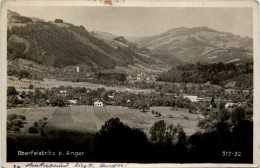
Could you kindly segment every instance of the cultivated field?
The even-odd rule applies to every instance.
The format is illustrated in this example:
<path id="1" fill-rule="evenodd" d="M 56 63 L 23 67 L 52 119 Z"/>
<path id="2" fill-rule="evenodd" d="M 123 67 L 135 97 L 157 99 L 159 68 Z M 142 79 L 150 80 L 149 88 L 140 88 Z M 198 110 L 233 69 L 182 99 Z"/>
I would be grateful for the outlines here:
<path id="1" fill-rule="evenodd" d="M 130 109 L 126 107 L 118 106 L 102 106 L 104 107 L 87 106 L 81 105 L 83 106 L 61 107 L 53 107 L 18 109 L 9 109 L 7 114 L 13 113 L 26 115 L 27 123 L 25 127 L 22 131 L 23 134 L 26 134 L 26 129 L 33 124 L 33 122 L 37 121 L 43 118 L 43 117 L 47 117 L 47 124 L 44 128 L 44 132 L 48 135 L 58 135 L 57 132 L 62 131 L 81 132 L 85 132 L 94 133 L 101 129 L 102 125 L 109 119 L 118 117 L 123 123 L 128 125 L 131 127 L 139 128 L 143 129 L 145 133 L 149 136 L 149 131 L 151 127 L 156 121 L 161 120 L 165 120 L 166 123 L 176 125 L 180 124 L 188 136 L 200 130 L 197 126 L 198 121 L 204 117 L 199 114 L 190 114 L 187 109 L 173 109 L 170 107 L 153 107 L 147 112 L 141 112 L 136 109 Z M 151 113 L 152 110 L 160 112 L 163 115 L 160 117 L 155 117 L 155 115 Z"/>
<path id="2" fill-rule="evenodd" d="M 34 87 L 41 88 L 49 88 L 63 86 L 79 87 L 83 87 L 91 89 L 104 88 L 107 90 L 127 91 L 130 92 L 139 93 L 143 92 L 144 93 L 149 93 L 152 91 L 154 91 L 154 89 L 131 89 L 124 87 L 113 87 L 86 82 L 75 82 L 65 81 L 61 81 L 54 79 L 43 79 L 45 80 L 41 82 L 37 81 L 32 81 L 24 79 L 20 80 L 19 81 L 16 77 L 8 77 L 7 82 L 9 87 L 10 86 L 14 86 L 18 92 L 24 91 L 28 92 L 29 91 L 34 91 L 29 89 L 28 88 L 31 83 Z"/>

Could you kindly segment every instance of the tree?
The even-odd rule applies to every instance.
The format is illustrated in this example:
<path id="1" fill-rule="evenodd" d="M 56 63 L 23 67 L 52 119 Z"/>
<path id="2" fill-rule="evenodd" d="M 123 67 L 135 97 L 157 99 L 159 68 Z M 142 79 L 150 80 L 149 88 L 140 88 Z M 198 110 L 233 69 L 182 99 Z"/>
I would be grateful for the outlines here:
<path id="1" fill-rule="evenodd" d="M 26 117 L 23 115 L 22 115 L 17 116 L 22 120 L 26 120 Z"/>
<path id="2" fill-rule="evenodd" d="M 63 20 L 61 19 L 55 19 L 55 21 L 53 22 L 58 23 L 63 23 Z"/>
<path id="3" fill-rule="evenodd" d="M 232 116 L 232 121 L 235 125 L 240 121 L 245 120 L 246 116 L 246 112 L 244 108 L 242 107 L 238 107 L 233 111 Z"/>
<path id="4" fill-rule="evenodd" d="M 65 99 L 66 98 L 61 95 L 52 95 L 50 98 L 50 103 L 56 105 L 54 106 L 58 106 L 61 107 L 66 106 L 67 100 Z"/>
<path id="5" fill-rule="evenodd" d="M 35 88 L 34 87 L 31 83 L 28 88 L 31 89 Z"/>
<path id="6" fill-rule="evenodd" d="M 216 108 L 217 107 L 215 101 L 214 102 L 214 97 L 212 97 L 211 102 L 212 108 Z"/>
<path id="7" fill-rule="evenodd" d="M 13 120 L 18 118 L 18 115 L 16 114 L 8 114 L 7 119 L 9 121 L 13 121 Z"/>
<path id="8" fill-rule="evenodd" d="M 8 86 L 7 91 L 7 96 L 15 95 L 19 94 L 18 93 L 15 88 L 16 87 L 10 86 Z"/>
<path id="9" fill-rule="evenodd" d="M 188 146 L 187 142 L 187 138 L 185 133 L 183 130 L 179 132 L 178 137 L 178 142 L 176 143 L 176 147 L 175 149 L 178 154 L 179 159 L 182 160 L 186 154 L 187 150 L 187 144 Z"/>
<path id="10" fill-rule="evenodd" d="M 179 125 L 176 126 L 172 125 L 173 124 L 167 126 L 164 120 L 160 120 L 160 121 L 155 122 L 153 126 L 151 128 L 149 132 L 151 135 L 151 140 L 157 143 L 162 144 L 172 144 L 177 136 L 181 131 L 184 132 L 182 127 Z"/>
<path id="11" fill-rule="evenodd" d="M 165 137 L 166 138 L 165 141 L 167 144 L 172 144 L 174 140 L 176 137 L 177 133 L 180 133 L 178 132 L 183 131 L 183 128 L 179 125 L 178 124 L 176 128 L 175 126 L 171 124 L 171 125 L 168 126 L 166 130 Z"/>
<path id="12" fill-rule="evenodd" d="M 38 122 L 34 122 L 33 126 L 36 128 L 39 126 Z"/>
<path id="13" fill-rule="evenodd" d="M 33 134 L 33 135 L 38 133 L 38 129 L 34 127 L 29 127 L 28 132 L 28 133 Z"/>
<path id="14" fill-rule="evenodd" d="M 225 109 L 225 102 L 220 102 L 219 107 L 220 111 L 221 110 Z"/>
<path id="15" fill-rule="evenodd" d="M 18 131 L 21 129 L 19 128 L 23 128 L 25 123 L 26 117 L 23 115 L 19 115 L 19 116 L 15 114 L 9 114 L 7 117 L 7 130 Z"/>
<path id="16" fill-rule="evenodd" d="M 225 109 L 221 109 L 219 112 L 217 120 L 218 119 L 220 121 L 224 121 L 229 119 L 230 117 L 230 113 L 227 109 L 223 108 Z"/>
<path id="17" fill-rule="evenodd" d="M 107 101 L 108 101 L 109 97 L 108 98 L 108 93 L 107 92 L 103 92 L 101 95 L 101 99 L 102 98 Z"/>
<path id="18" fill-rule="evenodd" d="M 160 121 L 155 122 L 153 126 L 151 128 L 149 133 L 151 134 L 151 140 L 156 142 L 158 143 L 162 143 L 164 142 L 164 138 L 166 130 L 166 122 L 165 124 L 164 120 L 160 120 Z"/>
<path id="19" fill-rule="evenodd" d="M 46 101 L 44 100 L 46 99 L 41 98 L 38 102 L 37 104 L 41 107 L 46 107 L 47 105 Z"/>
<path id="20" fill-rule="evenodd" d="M 105 122 L 105 123 L 99 131 L 95 136 L 95 143 L 97 148 L 96 151 L 99 156 L 104 158 L 108 161 L 122 161 L 122 160 L 126 161 L 129 159 L 139 159 L 144 155 L 141 155 L 145 152 L 145 148 L 147 141 L 147 140 L 146 136 L 143 131 L 135 128 L 130 128 L 129 126 L 125 125 L 121 122 L 119 118 L 112 118 Z M 105 151 L 110 151 L 109 155 L 103 152 Z M 117 152 L 123 149 L 126 152 Z"/>
<path id="21" fill-rule="evenodd" d="M 139 110 L 143 112 L 148 111 L 150 109 L 149 104 L 145 102 L 141 102 L 138 107 Z"/>

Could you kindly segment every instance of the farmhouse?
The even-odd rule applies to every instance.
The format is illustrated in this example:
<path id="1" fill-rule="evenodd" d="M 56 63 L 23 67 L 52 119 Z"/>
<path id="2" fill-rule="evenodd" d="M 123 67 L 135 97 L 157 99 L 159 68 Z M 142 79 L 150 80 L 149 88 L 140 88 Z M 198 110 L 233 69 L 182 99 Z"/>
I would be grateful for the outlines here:
<path id="1" fill-rule="evenodd" d="M 23 100 L 23 98 L 19 95 L 17 95 L 17 99 L 19 100 Z"/>
<path id="2" fill-rule="evenodd" d="M 66 96 L 67 95 L 67 91 L 65 90 L 60 90 L 59 92 L 64 95 Z"/>
<path id="3" fill-rule="evenodd" d="M 77 104 L 77 100 L 68 100 L 69 104 L 72 105 L 76 105 Z"/>
<path id="4" fill-rule="evenodd" d="M 60 90 L 61 95 L 62 94 L 66 94 L 68 92 L 65 90 Z"/>
<path id="5" fill-rule="evenodd" d="M 240 101 L 239 103 L 226 103 L 225 106 L 226 109 L 235 107 L 240 106 L 241 106 L 241 105 Z"/>
<path id="6" fill-rule="evenodd" d="M 55 104 L 49 100 L 46 100 L 46 102 L 47 106 L 51 106 L 49 107 L 55 106 Z"/>
<path id="7" fill-rule="evenodd" d="M 198 98 L 198 96 L 191 96 L 185 95 L 182 97 L 187 98 L 192 102 L 196 102 L 201 101 L 204 99 L 202 98 Z"/>
<path id="8" fill-rule="evenodd" d="M 98 100 L 94 102 L 94 106 L 103 106 L 104 105 L 103 102 L 102 102 L 99 100 Z"/>
<path id="9" fill-rule="evenodd" d="M 113 99 L 115 98 L 113 95 L 109 95 L 108 98 Z"/>

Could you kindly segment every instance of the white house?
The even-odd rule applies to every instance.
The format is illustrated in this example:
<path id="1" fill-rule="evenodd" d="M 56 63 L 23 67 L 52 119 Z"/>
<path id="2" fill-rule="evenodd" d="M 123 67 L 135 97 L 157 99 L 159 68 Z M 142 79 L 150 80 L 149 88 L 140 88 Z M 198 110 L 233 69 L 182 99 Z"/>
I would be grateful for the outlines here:
<path id="1" fill-rule="evenodd" d="M 129 99 L 125 102 L 127 103 L 131 103 L 131 100 Z"/>
<path id="2" fill-rule="evenodd" d="M 192 102 L 198 102 L 197 98 L 199 97 L 197 96 L 184 96 L 182 97 L 187 98 Z"/>
<path id="3" fill-rule="evenodd" d="M 200 98 L 197 96 L 184 95 L 184 96 L 182 97 L 187 98 L 192 102 L 196 102 L 204 100 L 202 99 L 204 98 Z"/>
<path id="4" fill-rule="evenodd" d="M 107 96 L 111 99 L 114 99 L 114 96 L 112 95 Z"/>
<path id="5" fill-rule="evenodd" d="M 60 93 L 65 94 L 68 92 L 65 90 L 60 90 Z"/>
<path id="6" fill-rule="evenodd" d="M 236 107 L 237 106 L 241 106 L 241 105 L 240 101 L 239 103 L 226 103 L 225 106 L 226 110 L 228 108 Z"/>
<path id="7" fill-rule="evenodd" d="M 22 100 L 22 97 L 19 95 L 17 95 L 17 98 L 18 100 Z"/>
<path id="8" fill-rule="evenodd" d="M 198 101 L 203 101 L 205 99 L 203 98 L 197 98 Z"/>
<path id="9" fill-rule="evenodd" d="M 61 90 L 59 91 L 62 95 L 63 93 L 66 97 L 67 95 L 67 91 L 65 90 Z"/>
<path id="10" fill-rule="evenodd" d="M 77 100 L 68 100 L 69 103 L 74 105 L 77 104 Z"/>
<path id="11" fill-rule="evenodd" d="M 98 100 L 94 102 L 94 106 L 103 106 L 104 105 L 103 102 L 102 102 L 99 100 Z"/>

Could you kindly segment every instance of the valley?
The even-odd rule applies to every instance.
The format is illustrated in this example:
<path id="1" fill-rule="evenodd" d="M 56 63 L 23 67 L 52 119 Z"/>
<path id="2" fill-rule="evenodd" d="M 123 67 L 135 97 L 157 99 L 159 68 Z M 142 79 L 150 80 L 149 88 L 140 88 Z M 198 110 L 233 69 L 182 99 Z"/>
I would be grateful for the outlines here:
<path id="1" fill-rule="evenodd" d="M 250 158 L 244 157 L 252 151 L 250 145 L 252 141 L 254 80 L 253 45 L 253 39 L 249 37 L 244 37 L 227 32 L 218 31 L 205 26 L 197 27 L 177 27 L 156 35 L 144 37 L 119 36 L 106 32 L 91 30 L 87 27 L 66 22 L 58 18 L 47 21 L 35 18 L 23 16 L 8 9 L 7 50 L 7 135 L 8 161 L 32 161 L 34 157 L 27 157 L 12 155 L 19 150 L 42 150 L 47 146 L 52 150 L 56 152 L 60 150 L 77 150 L 86 152 L 87 156 L 76 158 L 71 158 L 67 156 L 53 157 L 38 157 L 35 161 L 52 161 L 125 162 L 151 163 L 160 162 L 174 162 L 179 163 L 195 161 L 199 163 L 208 161 L 225 163 L 226 160 L 219 155 L 219 151 L 231 150 L 242 151 L 245 162 L 250 162 Z M 227 161 L 237 163 L 235 159 Z M 244 148 L 244 143 L 249 145 Z M 120 150 L 124 150 L 121 155 Z"/>

